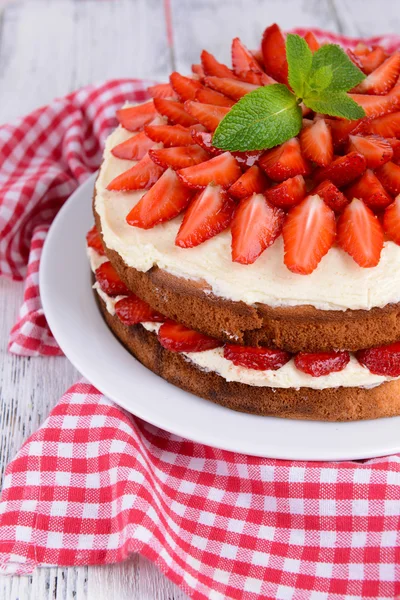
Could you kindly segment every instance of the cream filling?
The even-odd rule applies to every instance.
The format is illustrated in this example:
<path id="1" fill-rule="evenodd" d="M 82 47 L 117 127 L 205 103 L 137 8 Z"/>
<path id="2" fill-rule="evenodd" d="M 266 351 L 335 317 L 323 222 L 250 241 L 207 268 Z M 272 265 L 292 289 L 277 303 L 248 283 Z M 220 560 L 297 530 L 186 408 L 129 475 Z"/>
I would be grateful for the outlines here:
<path id="1" fill-rule="evenodd" d="M 260 371 L 239 366 L 235 366 L 231 361 L 224 358 L 223 353 L 223 347 L 211 350 L 200 352 L 182 353 L 189 361 L 202 370 L 215 372 L 227 381 L 232 381 L 259 387 L 284 388 L 303 388 L 324 389 L 340 387 L 357 387 L 372 388 L 392 378 L 373 374 L 359 363 L 354 355 L 350 354 L 350 362 L 342 371 L 315 378 L 300 371 L 296 368 L 293 358 L 282 367 L 275 371 L 270 370 Z M 105 303 L 108 311 L 111 315 L 115 315 L 115 303 L 126 296 L 110 297 L 102 291 L 97 281 L 93 287 Z M 88 255 L 93 273 L 107 258 L 99 255 L 92 249 L 88 248 Z M 157 333 L 162 323 L 144 322 L 140 324 L 148 331 Z"/>
<path id="2" fill-rule="evenodd" d="M 118 252 L 127 265 L 144 272 L 156 265 L 174 275 L 185 279 L 204 280 L 216 296 L 249 304 L 262 303 L 273 307 L 310 305 L 322 310 L 371 309 L 400 301 L 400 247 L 389 240 L 385 242 L 380 261 L 377 267 L 368 269 L 361 268 L 343 251 L 335 246 L 330 250 L 313 273 L 306 276 L 291 273 L 283 264 L 283 243 L 281 237 L 251 265 L 242 265 L 231 261 L 231 235 L 229 229 L 195 248 L 183 249 L 175 246 L 174 241 L 182 220 L 181 216 L 148 230 L 129 226 L 124 219 L 143 194 L 143 191 L 125 192 L 109 192 L 106 188 L 113 178 L 130 168 L 135 163 L 113 157 L 110 151 L 114 146 L 131 137 L 132 133 L 118 127 L 108 138 L 104 153 L 104 159 L 96 185 L 96 209 L 100 217 L 104 239 L 107 246 Z"/>

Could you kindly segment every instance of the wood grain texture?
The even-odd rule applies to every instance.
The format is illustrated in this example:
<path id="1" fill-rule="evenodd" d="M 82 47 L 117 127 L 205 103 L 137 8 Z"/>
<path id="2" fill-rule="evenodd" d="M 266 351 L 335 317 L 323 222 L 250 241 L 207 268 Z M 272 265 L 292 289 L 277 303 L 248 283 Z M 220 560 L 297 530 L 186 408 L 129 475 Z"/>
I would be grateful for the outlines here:
<path id="1" fill-rule="evenodd" d="M 0 28 L 0 122 L 6 122 L 80 86 L 113 77 L 145 77 L 166 81 L 172 67 L 170 50 L 167 44 L 166 26 L 163 0 L 29 0 L 9 4 L 3 13 Z M 188 72 L 192 62 L 198 62 L 201 49 L 206 48 L 223 61 L 230 62 L 230 40 L 237 34 L 249 48 L 258 46 L 263 27 L 276 20 L 284 29 L 299 26 L 315 26 L 352 35 L 372 35 L 400 30 L 399 0 L 244 0 L 171 0 L 174 48 L 178 71 Z M 78 378 L 78 373 L 65 358 L 25 358 L 9 355 L 6 350 L 8 335 L 17 315 L 22 296 L 22 285 L 5 280 L 0 281 L 0 476 L 25 439 L 42 423 L 60 396 Z M 103 567 L 59 568 L 39 569 L 30 577 L 0 578 L 0 600 L 183 600 L 187 597 L 157 570 L 152 563 L 137 555 L 125 563 Z M 0 0 L 0 8 L 6 1 Z"/>

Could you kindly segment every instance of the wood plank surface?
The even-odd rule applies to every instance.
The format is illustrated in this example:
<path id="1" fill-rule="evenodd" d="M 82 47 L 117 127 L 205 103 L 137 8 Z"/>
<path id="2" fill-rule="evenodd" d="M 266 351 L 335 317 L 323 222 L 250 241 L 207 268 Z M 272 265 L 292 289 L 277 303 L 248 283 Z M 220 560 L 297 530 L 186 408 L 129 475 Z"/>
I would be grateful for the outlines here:
<path id="1" fill-rule="evenodd" d="M 166 81 L 172 68 L 171 53 L 168 45 L 166 11 L 162 0 L 28 0 L 9 4 L 3 14 L 0 30 L 0 122 L 7 122 L 59 96 L 89 83 L 117 77 L 143 77 Z M 275 20 L 286 29 L 298 26 L 314 26 L 357 36 L 400 31 L 400 0 L 230 0 L 170 0 L 174 56 L 177 69 L 184 73 L 189 71 L 192 62 L 197 62 L 201 49 L 206 48 L 223 61 L 230 62 L 230 40 L 237 35 L 251 48 L 258 46 L 263 28 Z M 25 439 L 41 424 L 62 393 L 77 379 L 78 373 L 65 358 L 23 358 L 7 354 L 7 338 L 18 312 L 22 296 L 22 285 L 0 278 L 0 476 Z M 39 569 L 30 577 L 0 577 L 0 600 L 171 600 L 182 600 L 187 597 L 160 573 L 148 560 L 134 556 L 124 564 L 96 567 Z"/>

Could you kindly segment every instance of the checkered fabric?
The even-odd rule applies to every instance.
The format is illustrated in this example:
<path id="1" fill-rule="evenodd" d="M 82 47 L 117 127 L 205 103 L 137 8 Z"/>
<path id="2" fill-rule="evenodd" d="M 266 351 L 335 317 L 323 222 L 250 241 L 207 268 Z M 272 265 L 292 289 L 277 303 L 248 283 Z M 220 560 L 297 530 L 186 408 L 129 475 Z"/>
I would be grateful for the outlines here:
<path id="1" fill-rule="evenodd" d="M 256 458 L 215 449 L 185 440 L 144 423 L 113 404 L 84 379 L 68 390 L 40 429 L 25 444 L 7 469 L 0 505 L 0 572 L 27 574 L 42 565 L 88 565 L 123 561 L 131 552 L 139 552 L 151 560 L 192 598 L 218 600 L 322 600 L 393 599 L 400 595 L 400 457 L 394 456 L 371 460 L 336 463 L 295 462 Z M 0 127 L 0 190 L 0 272 L 16 279 L 23 279 L 29 254 L 29 263 L 23 307 L 11 335 L 10 350 L 19 354 L 57 354 L 57 346 L 46 326 L 41 309 L 37 276 L 40 254 L 49 223 L 67 196 L 99 165 L 101 144 L 114 122 L 114 108 L 127 100 L 144 100 L 147 82 L 117 81 L 79 91 L 36 112 L 12 126 Z M 399 38 L 373 38 L 372 42 L 400 47 Z M 318 38 L 349 44 L 347 39 L 316 31 Z"/>

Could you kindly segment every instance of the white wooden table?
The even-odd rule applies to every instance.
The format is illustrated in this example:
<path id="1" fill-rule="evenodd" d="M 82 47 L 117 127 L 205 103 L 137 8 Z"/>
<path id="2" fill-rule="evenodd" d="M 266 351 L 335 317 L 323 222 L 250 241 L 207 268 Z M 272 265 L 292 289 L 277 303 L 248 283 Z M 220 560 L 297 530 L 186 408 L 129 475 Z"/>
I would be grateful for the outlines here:
<path id="1" fill-rule="evenodd" d="M 85 84 L 115 77 L 145 77 L 166 82 L 169 72 L 176 69 L 183 73 L 189 72 L 191 63 L 198 62 L 200 51 L 205 47 L 224 62 L 230 61 L 230 40 L 237 35 L 251 48 L 257 47 L 264 26 L 276 21 L 284 28 L 299 26 L 314 26 L 355 36 L 400 32 L 400 0 L 169 0 L 30 0 L 19 3 L 0 0 L 0 12 L 3 5 L 0 27 L 0 123 L 6 122 Z M 9 330 L 14 322 L 22 297 L 22 284 L 0 279 L 0 481 L 6 464 L 11 460 L 23 442 L 43 421 L 60 396 L 78 377 L 78 373 L 66 358 L 25 358 L 8 355 L 6 349 Z M 111 600 L 181 600 L 187 597 L 172 584 L 148 561 L 137 556 L 123 564 L 105 567 L 60 568 L 40 569 L 31 577 L 0 578 L 0 600 Z M 168 44 L 166 10 L 172 18 L 173 47 Z"/>

